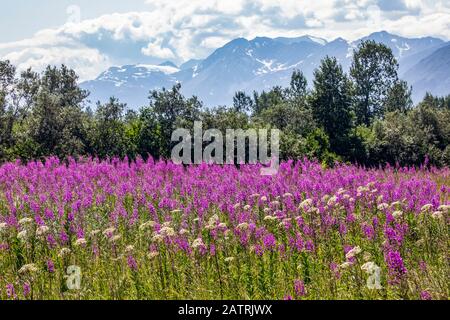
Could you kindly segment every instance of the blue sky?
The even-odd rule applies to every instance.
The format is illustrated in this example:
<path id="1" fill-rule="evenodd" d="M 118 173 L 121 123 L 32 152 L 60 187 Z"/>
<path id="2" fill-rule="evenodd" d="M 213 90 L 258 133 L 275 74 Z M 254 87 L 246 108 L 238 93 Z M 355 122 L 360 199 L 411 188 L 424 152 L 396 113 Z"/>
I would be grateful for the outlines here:
<path id="1" fill-rule="evenodd" d="M 204 58 L 216 48 L 237 37 L 253 38 L 257 36 L 298 36 L 306 34 L 325 38 L 329 40 L 340 37 L 352 40 L 376 31 L 385 30 L 400 35 L 411 37 L 434 36 L 450 41 L 450 0 L 237 0 L 129 0 L 125 1 L 99 0 L 2 0 L 0 15 L 0 59 L 8 59 L 22 69 L 29 67 L 40 70 L 48 64 L 67 64 L 78 72 L 83 80 L 93 78 L 109 66 L 131 63 L 158 63 L 169 59 L 178 64 L 192 58 Z"/>

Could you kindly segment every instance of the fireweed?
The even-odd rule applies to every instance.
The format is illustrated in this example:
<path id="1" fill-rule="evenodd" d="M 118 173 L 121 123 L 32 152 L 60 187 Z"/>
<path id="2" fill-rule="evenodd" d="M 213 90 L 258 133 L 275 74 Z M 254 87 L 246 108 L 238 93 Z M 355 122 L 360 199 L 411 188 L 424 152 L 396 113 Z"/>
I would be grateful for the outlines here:
<path id="1" fill-rule="evenodd" d="M 102 162 L 90 159 L 70 160 L 65 165 L 52 157 L 44 162 L 8 163 L 0 166 L 0 299 L 319 299 L 448 299 L 448 225 L 450 172 L 448 168 L 401 168 L 369 169 L 348 165 L 325 169 L 315 161 L 283 162 L 277 175 L 261 176 L 259 165 L 200 165 L 184 166 L 162 161 L 121 161 L 117 159 Z M 68 266 L 79 266 L 82 273 L 80 290 L 69 290 L 66 283 Z M 380 266 L 380 282 L 374 290 L 367 287 L 367 266 Z"/>

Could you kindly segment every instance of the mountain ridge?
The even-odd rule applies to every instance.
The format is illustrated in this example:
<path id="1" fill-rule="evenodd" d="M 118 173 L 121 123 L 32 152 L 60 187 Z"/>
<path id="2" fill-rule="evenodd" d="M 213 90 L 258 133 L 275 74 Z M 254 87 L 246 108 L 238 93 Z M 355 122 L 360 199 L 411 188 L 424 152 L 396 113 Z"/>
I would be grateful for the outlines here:
<path id="1" fill-rule="evenodd" d="M 450 43 L 434 37 L 407 38 L 381 31 L 350 42 L 340 37 L 331 41 L 308 35 L 290 38 L 284 37 L 271 38 L 267 37 L 256 37 L 252 40 L 237 38 L 216 49 L 206 59 L 192 59 L 178 66 L 171 61 L 167 61 L 159 65 L 144 65 L 140 64 L 109 68 L 95 79 L 84 82 L 80 85 L 91 92 L 91 102 L 105 101 L 111 96 L 115 96 L 134 109 L 147 104 L 148 91 L 156 89 L 167 88 L 178 82 L 182 83 L 182 90 L 185 95 L 197 95 L 207 106 L 230 105 L 235 92 L 241 90 L 249 92 L 266 90 L 276 85 L 288 86 L 293 69 L 302 70 L 311 85 L 314 70 L 325 56 L 335 56 L 347 72 L 349 68 L 353 51 L 360 42 L 368 39 L 383 43 L 390 47 L 400 64 L 399 76 L 413 85 L 414 101 L 418 101 L 425 90 L 432 92 L 436 87 L 435 82 L 446 83 L 450 75 L 440 72 L 436 66 L 430 67 L 431 61 L 422 62 L 429 67 L 417 65 Z M 436 82 L 427 81 L 431 87 L 420 85 L 420 78 L 409 70 L 413 69 L 436 73 Z M 440 61 L 447 61 L 440 55 L 450 55 L 446 49 L 438 55 Z M 425 79 L 433 79 L 433 74 L 426 74 Z"/>

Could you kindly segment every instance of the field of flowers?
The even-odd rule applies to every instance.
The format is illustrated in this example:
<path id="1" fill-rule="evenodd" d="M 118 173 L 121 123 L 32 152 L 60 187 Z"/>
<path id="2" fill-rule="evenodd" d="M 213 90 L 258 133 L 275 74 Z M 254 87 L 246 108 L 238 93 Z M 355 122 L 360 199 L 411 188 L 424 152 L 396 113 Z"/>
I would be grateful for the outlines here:
<path id="1" fill-rule="evenodd" d="M 404 168 L 366 169 L 344 164 L 327 170 L 317 163 L 308 161 L 282 163 L 276 176 L 260 176 L 258 166 L 244 165 L 239 168 L 232 166 L 205 165 L 185 167 L 170 163 L 138 160 L 134 162 L 115 160 L 102 162 L 88 159 L 63 163 L 52 157 L 45 162 L 9 163 L 0 166 L 0 299 L 449 299 L 449 250 L 448 215 L 450 207 L 450 169 Z M 80 290 L 72 290 L 67 283 L 69 266 L 77 266 L 81 269 Z"/>

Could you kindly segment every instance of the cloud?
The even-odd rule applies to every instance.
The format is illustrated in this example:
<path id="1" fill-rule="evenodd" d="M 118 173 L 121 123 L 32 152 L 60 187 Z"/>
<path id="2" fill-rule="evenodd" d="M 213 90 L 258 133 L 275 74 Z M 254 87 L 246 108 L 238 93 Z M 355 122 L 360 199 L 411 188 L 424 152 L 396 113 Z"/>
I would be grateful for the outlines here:
<path id="1" fill-rule="evenodd" d="M 175 58 L 175 55 L 171 49 L 167 47 L 163 47 L 162 44 L 162 39 L 159 39 L 154 42 L 150 42 L 145 48 L 142 48 L 141 52 L 145 55 L 147 56 L 154 57 L 162 59 L 171 59 Z"/>
<path id="2" fill-rule="evenodd" d="M 308 34 L 329 39 L 343 37 L 352 40 L 375 31 L 386 30 L 403 36 L 439 36 L 450 40 L 450 5 L 448 0 L 389 0 L 282 0 L 215 0 L 211 1 L 197 0 L 152 0 L 147 2 L 147 10 L 140 12 L 116 13 L 78 22 L 68 23 L 58 28 L 43 30 L 35 34 L 32 38 L 8 43 L 0 43 L 0 58 L 6 58 L 22 67 L 31 66 L 39 70 L 50 64 L 64 63 L 77 70 L 82 80 L 92 78 L 109 66 L 133 63 L 158 63 L 168 59 L 181 63 L 192 58 L 204 58 L 216 48 L 237 37 L 253 38 L 257 36 L 296 36 Z"/>

